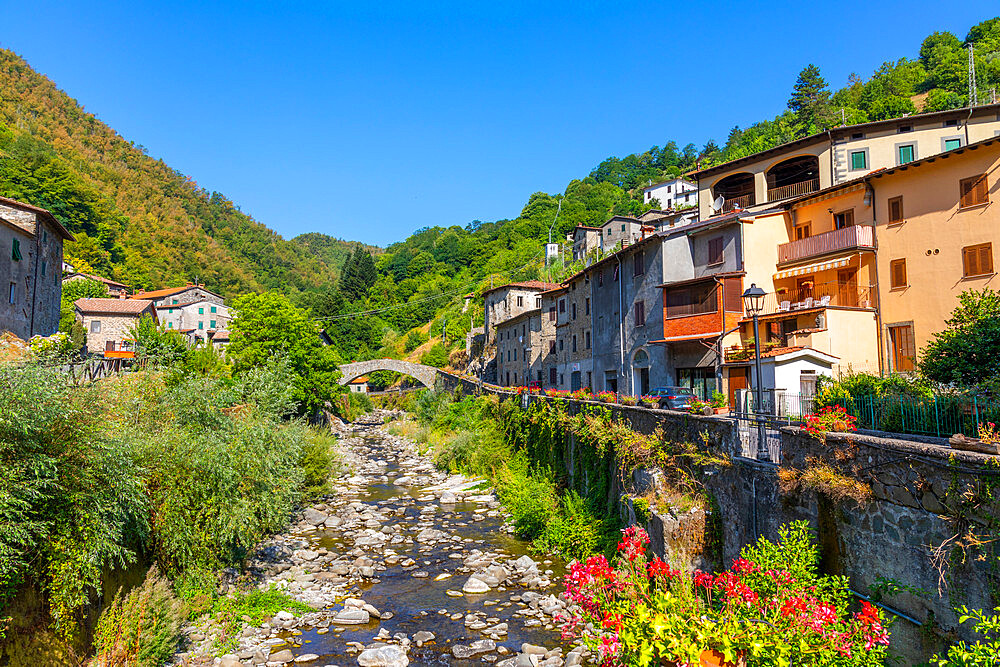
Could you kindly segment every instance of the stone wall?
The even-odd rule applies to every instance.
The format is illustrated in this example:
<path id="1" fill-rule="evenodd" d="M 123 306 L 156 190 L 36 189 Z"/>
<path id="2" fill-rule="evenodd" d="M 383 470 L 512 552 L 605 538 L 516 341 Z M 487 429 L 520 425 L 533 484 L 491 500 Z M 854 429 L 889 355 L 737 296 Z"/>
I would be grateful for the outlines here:
<path id="1" fill-rule="evenodd" d="M 793 427 L 781 428 L 781 465 L 741 458 L 736 422 L 728 418 L 616 405 L 608 406 L 616 419 L 627 420 L 636 431 L 649 434 L 660 428 L 668 440 L 690 442 L 728 454 L 732 464 L 707 469 L 701 480 L 713 500 L 708 508 L 669 506 L 654 507 L 646 526 L 657 551 L 678 565 L 705 568 L 719 562 L 726 565 L 759 536 L 777 540 L 780 528 L 794 520 L 807 520 L 816 532 L 824 572 L 846 576 L 853 591 L 868 597 L 874 593 L 880 577 L 897 581 L 905 592 L 882 597 L 882 604 L 900 616 L 893 628 L 893 649 L 910 664 L 924 660 L 954 637 L 974 639 L 967 625 L 960 626 L 952 607 L 962 603 L 972 608 L 991 609 L 998 604 L 999 562 L 989 547 L 963 552 L 945 550 L 945 561 L 935 564 L 934 551 L 963 525 L 971 525 L 979 534 L 995 535 L 1000 508 L 996 501 L 977 508 L 974 501 L 992 486 L 1000 487 L 997 457 L 955 450 L 939 444 L 858 434 L 828 434 L 824 443 Z M 848 479 L 857 479 L 872 488 L 870 501 L 839 500 L 810 488 L 782 492 L 779 469 L 813 469 L 820 460 Z M 624 488 L 609 489 L 609 508 L 625 494 L 647 495 L 662 483 L 663 472 L 655 470 L 637 470 Z M 441 373 L 438 386 L 468 394 L 487 392 L 516 396 L 476 381 Z M 565 454 L 571 486 L 581 482 L 573 477 L 575 440 L 567 433 Z M 618 510 L 634 522 L 636 515 L 629 497 Z M 560 399 L 574 413 L 587 402 Z M 534 395 L 520 401 L 544 401 L 552 398 Z M 719 535 L 716 541 L 704 539 L 713 529 Z M 711 543 L 714 554 L 703 548 Z"/>

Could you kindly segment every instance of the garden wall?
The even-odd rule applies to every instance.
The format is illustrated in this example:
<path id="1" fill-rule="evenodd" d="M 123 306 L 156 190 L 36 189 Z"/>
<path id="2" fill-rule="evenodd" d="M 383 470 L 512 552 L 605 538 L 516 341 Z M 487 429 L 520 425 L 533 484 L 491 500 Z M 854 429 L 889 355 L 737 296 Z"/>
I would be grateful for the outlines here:
<path id="1" fill-rule="evenodd" d="M 781 461 L 780 465 L 742 458 L 734 419 L 611 404 L 611 413 L 640 433 L 651 434 L 659 427 L 669 441 L 694 443 L 728 454 L 731 464 L 703 469 L 699 477 L 712 502 L 706 507 L 691 506 L 672 498 L 651 505 L 647 525 L 655 550 L 677 564 L 703 568 L 731 563 L 742 547 L 761 536 L 776 540 L 780 526 L 804 518 L 815 528 L 821 548 L 821 566 L 826 572 L 847 577 L 853 590 L 865 596 L 882 594 L 881 603 L 903 616 L 895 623 L 893 649 L 911 663 L 923 660 L 955 636 L 972 639 L 967 626 L 959 626 L 953 605 L 990 609 L 1000 604 L 1000 562 L 992 544 L 975 544 L 1000 535 L 1000 461 L 998 457 L 952 449 L 933 443 L 857 434 L 828 434 L 824 443 L 795 427 L 781 428 Z M 609 508 L 616 506 L 634 521 L 637 514 L 629 497 L 620 505 L 623 493 L 648 496 L 662 490 L 664 471 L 638 470 L 623 484 L 616 476 L 608 491 Z M 441 374 L 445 388 L 469 394 L 484 392 L 515 396 L 510 392 L 460 377 Z M 564 456 L 571 485 L 581 487 L 577 442 L 567 433 Z M 836 473 L 832 478 L 790 489 L 786 478 L 821 469 Z M 840 497 L 838 487 L 855 480 L 870 488 L 870 499 L 863 501 Z M 589 402 L 531 395 L 527 401 L 561 400 L 573 414 Z M 879 578 L 895 581 L 894 591 L 886 591 Z"/>

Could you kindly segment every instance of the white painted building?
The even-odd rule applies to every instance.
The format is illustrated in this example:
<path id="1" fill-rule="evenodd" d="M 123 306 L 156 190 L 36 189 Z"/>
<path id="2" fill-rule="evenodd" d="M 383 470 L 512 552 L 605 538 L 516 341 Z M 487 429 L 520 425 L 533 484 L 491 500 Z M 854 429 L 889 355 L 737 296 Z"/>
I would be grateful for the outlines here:
<path id="1" fill-rule="evenodd" d="M 176 304 L 166 303 L 158 308 L 159 320 L 167 329 L 185 332 L 192 332 L 194 336 L 205 340 L 208 331 L 227 330 L 232 317 L 231 310 L 227 306 L 205 299 L 188 303 Z"/>
<path id="2" fill-rule="evenodd" d="M 648 204 L 654 199 L 658 200 L 660 204 L 659 208 L 665 210 L 674 210 L 678 208 L 698 205 L 698 185 L 681 178 L 676 178 L 664 182 L 652 184 L 643 189 L 643 202 Z"/>

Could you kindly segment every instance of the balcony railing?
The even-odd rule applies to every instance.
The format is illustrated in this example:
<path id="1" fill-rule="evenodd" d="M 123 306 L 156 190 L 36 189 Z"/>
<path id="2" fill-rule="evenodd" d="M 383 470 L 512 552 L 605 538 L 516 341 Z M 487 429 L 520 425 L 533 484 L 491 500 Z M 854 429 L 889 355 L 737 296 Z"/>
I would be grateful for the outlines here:
<path id="1" fill-rule="evenodd" d="M 768 201 L 771 202 L 789 197 L 797 196 L 819 191 L 819 178 L 771 188 L 768 189 Z"/>
<path id="2" fill-rule="evenodd" d="M 737 208 L 745 209 L 756 204 L 754 192 L 752 192 L 747 194 L 731 198 L 726 198 L 723 207 L 723 212 L 729 212 Z"/>
<path id="3" fill-rule="evenodd" d="M 861 286 L 849 283 L 828 282 L 809 287 L 803 287 L 781 291 L 776 293 L 768 293 L 765 297 L 762 314 L 766 315 L 784 312 L 794 313 L 796 311 L 822 307 L 874 308 L 877 291 L 872 286 Z"/>
<path id="4" fill-rule="evenodd" d="M 835 252 L 861 248 L 874 248 L 874 232 L 872 225 L 856 225 L 778 245 L 778 265 L 829 254 Z"/>

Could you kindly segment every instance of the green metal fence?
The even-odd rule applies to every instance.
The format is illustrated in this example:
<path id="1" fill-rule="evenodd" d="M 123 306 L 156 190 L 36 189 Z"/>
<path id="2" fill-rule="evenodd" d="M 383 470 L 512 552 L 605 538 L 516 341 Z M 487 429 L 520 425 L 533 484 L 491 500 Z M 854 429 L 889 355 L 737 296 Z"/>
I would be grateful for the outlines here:
<path id="1" fill-rule="evenodd" d="M 857 418 L 857 428 L 908 434 L 915 434 L 948 437 L 959 432 L 974 438 L 978 435 L 979 425 L 991 422 L 1000 424 L 1000 399 L 974 396 L 970 397 L 936 396 L 927 399 L 898 397 L 855 396 L 844 407 Z"/>

